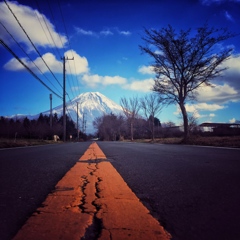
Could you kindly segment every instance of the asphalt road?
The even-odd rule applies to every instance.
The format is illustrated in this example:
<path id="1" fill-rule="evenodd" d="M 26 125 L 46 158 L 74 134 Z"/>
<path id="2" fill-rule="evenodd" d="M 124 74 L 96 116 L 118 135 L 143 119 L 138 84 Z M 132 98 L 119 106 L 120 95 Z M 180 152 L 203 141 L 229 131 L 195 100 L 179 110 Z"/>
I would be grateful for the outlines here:
<path id="1" fill-rule="evenodd" d="M 113 143 L 98 142 L 100 147 L 130 187 L 140 199 L 173 237 L 174 240 L 240 240 L 240 150 L 222 149 L 202 147 L 171 145 L 146 144 L 128 143 Z"/>
<path id="2" fill-rule="evenodd" d="M 25 222 L 30 215 L 39 207 L 46 197 L 54 188 L 57 183 L 65 174 L 79 159 L 88 147 L 90 143 L 75 143 L 40 146 L 36 147 L 19 148 L 0 150 L 0 240 L 9 240 L 16 234 L 18 230 Z"/>
<path id="3" fill-rule="evenodd" d="M 98 142 L 99 146 L 130 187 L 158 220 L 172 236 L 174 240 L 212 240 L 216 239 L 221 240 L 240 240 L 240 149 L 222 149 L 203 147 L 168 145 L 107 142 Z M 42 203 L 46 196 L 67 171 L 71 168 L 91 143 L 75 143 L 6 150 L 0 150 L 0 239 L 9 240 L 38 206 Z"/>

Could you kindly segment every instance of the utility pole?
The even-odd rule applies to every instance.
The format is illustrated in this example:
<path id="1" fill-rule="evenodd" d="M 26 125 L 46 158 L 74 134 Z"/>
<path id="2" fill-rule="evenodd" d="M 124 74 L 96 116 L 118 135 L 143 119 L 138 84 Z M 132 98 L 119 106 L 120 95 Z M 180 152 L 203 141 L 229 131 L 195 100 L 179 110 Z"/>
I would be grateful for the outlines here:
<path id="1" fill-rule="evenodd" d="M 86 133 L 86 122 L 85 117 L 86 113 L 83 113 L 82 126 L 82 131 L 85 135 Z"/>
<path id="2" fill-rule="evenodd" d="M 83 112 L 82 126 L 82 132 L 84 135 L 84 121 L 85 113 Z"/>
<path id="3" fill-rule="evenodd" d="M 63 61 L 63 140 L 65 143 L 66 139 L 66 74 L 65 65 L 67 60 L 74 60 L 74 57 L 70 59 L 67 57 L 66 59 L 65 55 L 62 59 Z"/>
<path id="4" fill-rule="evenodd" d="M 79 141 L 79 131 L 78 118 L 78 105 L 79 103 L 77 101 L 77 141 Z"/>
<path id="5" fill-rule="evenodd" d="M 50 126 L 52 129 L 52 94 L 50 94 Z"/>
<path id="6" fill-rule="evenodd" d="M 86 116 L 86 118 L 84 123 L 85 125 L 84 125 L 85 131 L 84 131 L 86 135 L 86 122 L 88 121 L 86 120 L 87 119 L 87 116 Z M 87 114 L 86 114 L 87 115 Z"/>
<path id="7" fill-rule="evenodd" d="M 86 134 L 86 116 L 85 118 L 86 113 L 83 113 L 83 121 L 82 125 L 83 123 L 82 130 L 83 128 L 83 133 Z"/>

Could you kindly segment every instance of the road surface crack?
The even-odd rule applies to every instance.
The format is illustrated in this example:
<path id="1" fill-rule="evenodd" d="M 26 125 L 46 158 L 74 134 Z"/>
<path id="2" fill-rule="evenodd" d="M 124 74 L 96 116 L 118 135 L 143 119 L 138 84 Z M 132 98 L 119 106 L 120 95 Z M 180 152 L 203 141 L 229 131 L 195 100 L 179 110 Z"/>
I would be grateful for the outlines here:
<path id="1" fill-rule="evenodd" d="M 85 208 L 86 200 L 86 195 L 85 191 L 86 187 L 89 182 L 87 178 L 87 176 L 83 175 L 85 176 L 80 177 L 83 179 L 83 186 L 82 184 L 81 189 L 83 196 L 82 194 L 81 205 L 80 203 L 79 207 L 82 213 L 85 213 L 86 206 Z"/>
<path id="2" fill-rule="evenodd" d="M 81 203 L 79 206 L 80 210 L 81 208 L 82 213 L 86 213 L 92 215 L 93 219 L 91 225 L 88 226 L 85 232 L 85 235 L 80 239 L 83 240 L 93 240 L 98 239 L 101 235 L 103 224 L 102 225 L 102 220 L 99 216 L 99 211 L 101 210 L 101 206 L 97 203 L 97 199 L 101 198 L 100 197 L 99 194 L 100 190 L 99 188 L 99 184 L 102 180 L 101 178 L 97 177 L 96 172 L 98 169 L 98 163 L 89 163 L 88 167 L 87 167 L 89 171 L 89 175 L 85 176 L 86 175 L 82 176 L 83 183 L 81 188 L 82 192 L 82 198 Z M 94 185 L 93 189 L 90 187 Z M 90 207 L 89 203 L 90 201 L 91 205 Z M 90 193 L 88 192 L 91 191 Z"/>

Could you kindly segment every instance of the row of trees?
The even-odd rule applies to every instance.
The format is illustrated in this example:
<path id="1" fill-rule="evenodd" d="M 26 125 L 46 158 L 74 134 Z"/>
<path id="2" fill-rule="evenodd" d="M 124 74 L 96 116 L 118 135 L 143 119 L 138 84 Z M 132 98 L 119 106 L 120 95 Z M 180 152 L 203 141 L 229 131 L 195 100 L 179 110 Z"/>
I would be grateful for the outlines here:
<path id="1" fill-rule="evenodd" d="M 133 121 L 132 117 L 128 119 L 124 116 L 120 115 L 116 115 L 112 114 L 108 114 L 98 117 L 94 120 L 93 124 L 97 132 L 98 137 L 102 140 L 111 141 L 126 139 L 133 139 L 133 135 L 135 139 L 147 138 L 152 138 L 152 131 L 154 131 L 156 137 L 170 136 L 168 132 L 163 130 L 162 126 L 158 118 L 154 118 L 154 121 L 151 115 L 147 120 L 139 116 L 135 117 Z M 152 121 L 154 125 L 152 128 Z M 179 134 L 181 134 L 179 130 Z"/>
<path id="2" fill-rule="evenodd" d="M 26 117 L 21 119 L 19 118 L 10 118 L 0 117 L 0 137 L 9 138 L 17 138 L 40 139 L 53 139 L 53 135 L 58 135 L 62 140 L 63 130 L 63 118 L 61 115 L 60 119 L 56 113 L 53 116 L 51 121 L 50 116 L 44 115 L 41 113 L 37 119 L 30 120 Z M 73 121 L 66 115 L 66 131 L 67 137 L 71 135 L 74 140 L 77 136 L 77 130 Z M 85 137 L 80 131 L 80 138 Z"/>
<path id="3" fill-rule="evenodd" d="M 163 105 L 160 99 L 157 94 L 153 93 L 153 94 L 146 95 L 142 98 L 134 97 L 128 99 L 122 97 L 120 102 L 123 110 L 123 115 L 106 114 L 100 117 L 98 117 L 94 120 L 93 124 L 98 133 L 98 137 L 103 140 L 121 140 L 121 138 L 127 138 L 131 140 L 141 138 L 151 138 L 153 141 L 155 137 L 161 137 L 180 136 L 184 133 L 172 122 L 161 124 L 160 120 L 157 117 L 162 109 Z"/>
<path id="4" fill-rule="evenodd" d="M 155 134 L 155 127 L 154 122 L 156 122 L 156 117 L 161 111 L 163 105 L 162 105 L 161 101 L 157 95 L 155 94 L 149 94 L 151 95 L 147 95 L 144 97 L 139 99 L 135 97 L 129 99 L 125 98 L 121 98 L 120 103 L 122 107 L 123 111 L 124 114 L 130 126 L 130 136 L 131 140 L 133 140 L 134 134 L 134 125 L 136 121 L 136 119 L 139 119 L 139 111 L 142 110 L 142 112 L 146 119 L 146 124 L 142 124 L 147 126 L 148 131 L 151 135 L 152 140 L 154 140 Z M 161 125 L 159 120 L 158 128 Z"/>
<path id="5" fill-rule="evenodd" d="M 163 107 L 165 103 L 159 95 L 155 93 L 153 93 L 140 98 L 136 97 L 128 98 L 121 98 L 120 102 L 123 110 L 123 115 L 106 114 L 102 116 L 96 118 L 93 123 L 94 126 L 97 131 L 98 137 L 103 140 L 120 140 L 121 138 L 128 139 L 151 138 L 153 141 L 155 137 L 184 137 L 184 130 L 183 123 L 177 126 L 171 121 L 163 123 L 157 118 Z M 206 135 L 198 125 L 197 118 L 194 114 L 188 114 L 188 135 Z"/>

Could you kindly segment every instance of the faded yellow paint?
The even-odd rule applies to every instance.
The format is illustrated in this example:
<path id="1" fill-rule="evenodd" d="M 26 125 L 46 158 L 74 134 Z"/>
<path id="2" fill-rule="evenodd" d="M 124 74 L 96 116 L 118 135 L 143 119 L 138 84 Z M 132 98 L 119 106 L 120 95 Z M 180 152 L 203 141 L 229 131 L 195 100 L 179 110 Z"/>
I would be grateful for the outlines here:
<path id="1" fill-rule="evenodd" d="M 141 240 L 150 239 L 165 240 L 171 238 L 170 234 L 166 232 L 156 219 L 151 216 L 148 210 L 139 200 L 127 185 L 117 171 L 107 159 L 105 155 L 96 143 L 93 142 L 77 163 L 66 174 L 57 184 L 53 193 L 49 194 L 43 204 L 28 220 L 15 237 L 14 240 L 31 239 L 37 240 L 52 239 L 82 239 L 118 240 L 132 239 Z"/>

